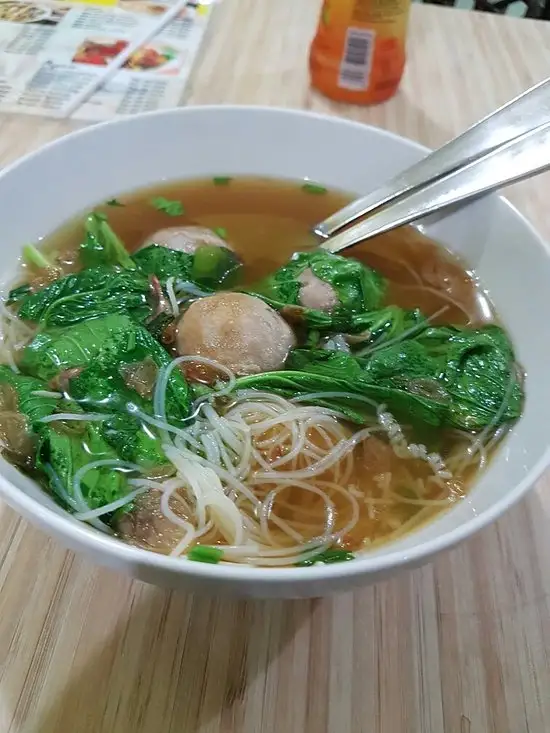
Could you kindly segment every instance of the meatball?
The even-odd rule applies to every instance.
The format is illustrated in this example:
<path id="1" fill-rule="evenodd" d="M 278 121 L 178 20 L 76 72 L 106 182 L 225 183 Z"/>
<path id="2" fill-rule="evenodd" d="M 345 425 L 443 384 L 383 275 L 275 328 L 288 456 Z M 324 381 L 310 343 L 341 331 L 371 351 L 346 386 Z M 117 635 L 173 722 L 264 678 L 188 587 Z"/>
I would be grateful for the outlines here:
<path id="1" fill-rule="evenodd" d="M 180 355 L 197 355 L 216 360 L 240 376 L 281 369 L 290 350 L 295 345 L 295 337 L 291 328 L 281 316 L 259 298 L 247 294 L 230 292 L 217 294 L 195 301 L 183 315 L 178 324 L 176 336 L 176 346 Z"/>
<path id="2" fill-rule="evenodd" d="M 213 231 L 205 227 L 195 226 L 179 226 L 158 230 L 146 238 L 140 248 L 146 247 L 152 244 L 158 245 L 192 254 L 200 247 L 205 246 L 210 246 L 223 247 L 227 249 L 233 249 L 230 245 Z"/>
<path id="3" fill-rule="evenodd" d="M 299 295 L 300 303 L 303 307 L 330 312 L 339 304 L 339 299 L 336 292 L 332 286 L 315 275 L 310 268 L 306 268 L 298 278 L 301 284 Z"/>

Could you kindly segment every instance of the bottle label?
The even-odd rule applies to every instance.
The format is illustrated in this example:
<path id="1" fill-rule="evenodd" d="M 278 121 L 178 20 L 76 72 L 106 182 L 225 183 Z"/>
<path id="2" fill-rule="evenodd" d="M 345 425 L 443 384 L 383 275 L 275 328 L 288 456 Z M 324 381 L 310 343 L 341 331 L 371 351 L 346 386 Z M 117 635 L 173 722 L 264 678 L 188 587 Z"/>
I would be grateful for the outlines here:
<path id="1" fill-rule="evenodd" d="M 346 34 L 345 43 L 342 61 L 340 65 L 338 84 L 340 88 L 359 91 L 367 89 L 369 84 L 373 53 L 375 42 L 375 32 L 369 29 L 354 27 L 348 27 Z"/>

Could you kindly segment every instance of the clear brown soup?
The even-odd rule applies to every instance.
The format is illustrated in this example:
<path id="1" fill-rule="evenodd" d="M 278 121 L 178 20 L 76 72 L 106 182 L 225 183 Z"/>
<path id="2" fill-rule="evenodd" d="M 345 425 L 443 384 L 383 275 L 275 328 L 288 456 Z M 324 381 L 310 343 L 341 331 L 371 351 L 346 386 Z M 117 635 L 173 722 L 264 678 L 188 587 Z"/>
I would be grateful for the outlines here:
<path id="1" fill-rule="evenodd" d="M 226 229 L 228 239 L 244 260 L 246 280 L 250 283 L 267 275 L 287 261 L 294 252 L 318 246 L 318 241 L 310 232 L 311 226 L 351 201 L 352 195 L 331 190 L 321 194 L 309 193 L 297 194 L 297 183 L 245 177 L 231 180 L 230 184 L 214 185 L 211 179 L 172 183 L 117 198 L 124 206 L 103 206 L 109 222 L 130 251 L 134 251 L 148 234 L 168 226 L 198 224 L 206 227 Z M 390 282 L 386 301 L 407 308 L 419 308 L 427 315 L 448 306 L 440 321 L 461 324 L 494 320 L 491 304 L 476 283 L 475 277 L 459 259 L 412 227 L 405 227 L 358 245 L 347 253 L 381 272 Z M 45 247 L 59 253 L 74 250 L 81 240 L 82 216 L 47 240 Z M 185 213 L 181 216 L 169 217 L 149 204 L 154 196 L 183 202 Z"/>
<path id="2" fill-rule="evenodd" d="M 253 178 L 238 178 L 225 185 L 215 185 L 211 179 L 171 183 L 119 197 L 122 206 L 107 205 L 98 207 L 108 215 L 110 224 L 130 251 L 135 250 L 149 234 L 168 226 L 194 224 L 226 230 L 226 236 L 244 261 L 247 283 L 272 273 L 297 251 L 315 247 L 318 243 L 310 233 L 310 227 L 353 199 L 350 194 L 333 191 L 314 193 L 299 190 L 300 183 Z M 407 308 L 420 308 L 425 315 L 432 315 L 445 307 L 445 312 L 433 319 L 433 323 L 474 324 L 495 320 L 493 308 L 477 282 L 474 274 L 444 248 L 412 228 L 407 227 L 371 240 L 346 253 L 381 272 L 390 281 L 386 301 Z M 384 504 L 360 503 L 360 518 L 352 532 L 341 541 L 340 546 L 353 550 L 391 539 L 404 528 L 412 529 L 450 506 L 438 493 L 437 487 L 425 498 L 433 501 L 433 507 L 422 507 L 412 502 L 399 502 L 399 492 L 413 481 L 424 481 L 431 473 L 421 461 L 405 461 L 397 457 L 389 446 L 377 438 L 369 438 L 360 447 L 349 482 L 358 497 L 364 495 L 376 499 L 386 476 L 391 476 L 395 500 Z M 82 217 L 44 242 L 46 250 L 55 251 L 68 270 L 75 269 L 74 262 L 82 231 Z M 314 514 L 318 511 L 316 496 L 290 489 L 274 507 L 282 518 L 294 516 L 295 511 Z M 182 216 L 170 217 L 150 205 L 153 196 L 180 201 L 186 209 Z M 171 546 L 151 537 L 125 536 L 125 540 L 159 552 L 168 552 Z M 467 470 L 456 478 L 458 496 L 465 491 L 476 473 Z M 439 443 L 442 456 L 457 447 L 457 439 L 448 433 Z M 344 522 L 350 506 L 335 494 L 334 499 Z M 204 545 L 220 542 L 221 537 L 209 534 L 203 538 Z M 323 528 L 310 524 L 312 538 Z"/>

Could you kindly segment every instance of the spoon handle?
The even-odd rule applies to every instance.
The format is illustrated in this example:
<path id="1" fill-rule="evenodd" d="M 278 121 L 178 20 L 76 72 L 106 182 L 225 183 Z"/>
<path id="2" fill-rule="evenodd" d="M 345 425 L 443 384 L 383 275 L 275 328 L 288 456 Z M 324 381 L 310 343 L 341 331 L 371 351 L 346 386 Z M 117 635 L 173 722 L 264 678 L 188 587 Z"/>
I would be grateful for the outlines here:
<path id="1" fill-rule="evenodd" d="M 541 123 L 550 118 L 550 79 L 546 79 L 525 92 L 472 126 L 462 134 L 452 140 L 368 195 L 353 202 L 318 224 L 313 229 L 314 233 L 323 238 L 327 238 L 356 219 L 365 216 L 376 209 L 400 198 L 406 194 L 447 174 L 534 128 Z"/>
<path id="2" fill-rule="evenodd" d="M 525 133 L 457 170 L 410 194 L 337 235 L 322 242 L 321 247 L 334 253 L 374 236 L 414 221 L 454 204 L 462 202 L 501 187 L 545 171 L 550 168 L 550 121 Z"/>

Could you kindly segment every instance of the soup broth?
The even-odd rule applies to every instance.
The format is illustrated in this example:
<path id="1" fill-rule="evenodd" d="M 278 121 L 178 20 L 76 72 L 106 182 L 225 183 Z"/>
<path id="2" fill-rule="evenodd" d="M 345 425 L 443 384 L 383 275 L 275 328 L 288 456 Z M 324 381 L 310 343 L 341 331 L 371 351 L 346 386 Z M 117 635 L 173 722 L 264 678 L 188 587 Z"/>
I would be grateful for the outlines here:
<path id="1" fill-rule="evenodd" d="M 337 562 L 409 532 L 462 499 L 521 410 L 522 388 L 510 343 L 474 273 L 446 249 L 409 227 L 369 240 L 338 257 L 326 254 L 321 262 L 310 227 L 350 201 L 352 196 L 306 183 L 244 178 L 176 182 L 123 196 L 97 207 L 92 224 L 83 232 L 82 216 L 51 236 L 26 259 L 21 282 L 4 307 L 4 361 L 15 371 L 0 373 L 0 439 L 5 456 L 36 477 L 66 507 L 84 521 L 145 549 L 206 562 L 244 562 L 268 566 Z M 217 245 L 177 251 L 158 240 L 160 230 L 201 226 L 212 231 Z M 61 327 L 73 344 L 85 327 L 83 353 L 69 359 L 70 346 L 57 344 Z M 48 400 L 37 417 L 24 412 L 22 393 Z M 58 453 L 80 449 L 71 472 Z M 87 268 L 90 285 L 74 285 Z M 218 280 L 203 269 L 215 261 Z M 117 333 L 132 332 L 123 347 Z"/>
<path id="2" fill-rule="evenodd" d="M 337 191 L 310 194 L 295 182 L 251 178 L 235 178 L 228 184 L 215 185 L 211 179 L 167 184 L 116 199 L 125 206 L 103 206 L 99 209 L 108 215 L 110 223 L 131 253 L 138 248 L 146 234 L 167 227 L 166 213 L 151 206 L 151 200 L 160 198 L 185 202 L 185 211 L 182 215 L 169 217 L 169 226 L 198 224 L 212 229 L 224 229 L 244 263 L 244 280 L 247 285 L 267 276 L 287 261 L 294 252 L 310 250 L 318 246 L 318 239 L 310 233 L 311 226 L 355 199 L 352 195 Z M 361 243 L 347 253 L 377 270 L 387 278 L 390 285 L 385 300 L 405 308 L 418 308 L 431 314 L 445 305 L 449 305 L 449 312 L 443 322 L 478 323 L 494 320 L 495 315 L 491 305 L 472 272 L 450 252 L 412 227 L 404 227 Z M 44 242 L 45 251 L 68 253 L 70 265 L 64 270 L 71 271 L 82 236 L 82 220 L 76 219 Z"/>

